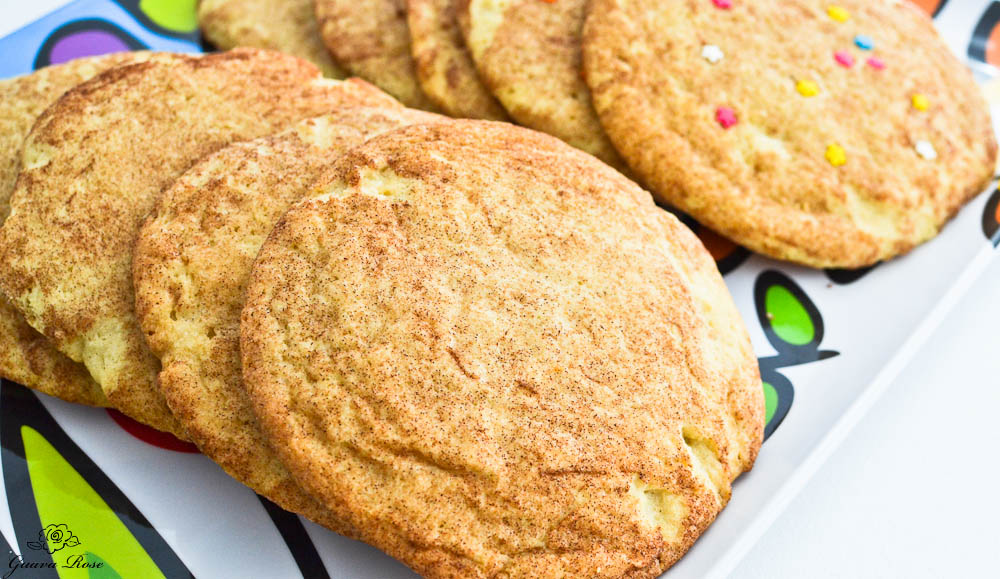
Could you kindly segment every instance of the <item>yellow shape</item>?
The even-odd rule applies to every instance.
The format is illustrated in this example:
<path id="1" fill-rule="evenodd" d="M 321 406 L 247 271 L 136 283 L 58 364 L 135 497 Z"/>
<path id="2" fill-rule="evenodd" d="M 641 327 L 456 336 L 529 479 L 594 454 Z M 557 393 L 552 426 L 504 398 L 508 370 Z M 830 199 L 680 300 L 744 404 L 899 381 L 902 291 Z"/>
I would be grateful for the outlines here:
<path id="1" fill-rule="evenodd" d="M 197 2 L 193 0 L 139 0 L 139 9 L 152 21 L 157 25 L 170 31 L 183 33 L 196 31 L 198 25 L 197 12 Z"/>
<path id="2" fill-rule="evenodd" d="M 796 89 L 802 96 L 809 97 L 816 96 L 819 92 L 819 86 L 814 82 L 806 80 L 801 80 L 796 83 Z"/>
<path id="3" fill-rule="evenodd" d="M 925 95 L 921 94 L 914 94 L 912 97 L 912 106 L 916 109 L 920 111 L 927 111 L 930 105 L 928 99 Z"/>
<path id="4" fill-rule="evenodd" d="M 836 144 L 832 144 L 827 147 L 825 156 L 829 163 L 835 167 L 843 166 L 846 162 L 846 152 L 842 147 Z"/>
<path id="5" fill-rule="evenodd" d="M 96 577 L 135 577 L 164 579 L 164 575 L 138 540 L 94 489 L 39 432 L 23 424 L 21 431 L 30 480 L 41 525 L 65 525 L 71 533 L 78 535 L 80 547 L 60 550 L 56 558 L 60 566 L 55 570 L 60 579 L 86 579 Z M 100 552 L 99 558 L 106 565 L 99 569 L 89 569 L 78 566 L 64 566 L 63 561 L 80 556 L 92 561 L 94 552 Z"/>
<path id="6" fill-rule="evenodd" d="M 841 23 L 845 22 L 850 19 L 850 12 L 845 8 L 841 6 L 837 5 L 830 5 L 828 8 L 828 14 L 830 18 L 836 21 Z"/>

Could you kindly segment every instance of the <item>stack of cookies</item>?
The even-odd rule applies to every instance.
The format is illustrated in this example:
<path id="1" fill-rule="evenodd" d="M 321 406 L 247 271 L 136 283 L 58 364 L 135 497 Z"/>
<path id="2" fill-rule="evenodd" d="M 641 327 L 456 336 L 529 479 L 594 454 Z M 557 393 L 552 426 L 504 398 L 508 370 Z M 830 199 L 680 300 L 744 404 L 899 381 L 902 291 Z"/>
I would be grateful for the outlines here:
<path id="1" fill-rule="evenodd" d="M 575 0 L 326 0 L 205 0 L 200 9 L 205 33 L 222 47 L 246 43 L 296 54 L 247 47 L 201 57 L 141 52 L 78 60 L 0 84 L 0 376 L 67 400 L 112 408 L 194 444 L 235 478 L 285 508 L 347 536 L 370 542 L 428 577 L 562 576 L 655 577 L 681 557 L 729 500 L 732 481 L 752 466 L 761 443 L 764 417 L 762 384 L 746 330 L 711 257 L 697 237 L 626 175 L 647 183 L 657 198 L 757 252 L 813 266 L 861 267 L 900 254 L 931 237 L 991 176 L 997 148 L 986 106 L 973 81 L 917 10 L 900 2 Z"/>
<path id="2" fill-rule="evenodd" d="M 245 43 L 331 57 L 345 70 L 379 86 L 408 105 L 462 117 L 512 121 L 552 135 L 599 158 L 649 187 L 659 203 L 684 211 L 706 227 L 758 253 L 814 267 L 857 268 L 897 256 L 933 237 L 964 203 L 984 188 L 993 171 L 996 146 L 987 109 L 969 71 L 952 55 L 934 29 L 929 17 L 908 1 L 889 0 L 531 0 L 209 0 L 200 5 L 206 37 L 224 47 Z M 265 44 L 261 30 L 273 30 Z"/>
<path id="3" fill-rule="evenodd" d="M 759 372 L 744 325 L 709 254 L 692 232 L 619 171 L 553 137 L 505 123 L 454 119 L 409 108 L 362 80 L 325 80 L 318 68 L 296 57 L 255 48 L 201 56 L 137 52 L 75 61 L 2 82 L 2 188 L 6 219 L 0 229 L 0 287 L 3 293 L 0 375 L 67 400 L 109 407 L 194 443 L 233 477 L 274 502 L 335 531 L 376 545 L 426 576 L 655 576 L 678 560 L 727 503 L 734 478 L 751 467 L 761 444 L 764 408 Z"/>

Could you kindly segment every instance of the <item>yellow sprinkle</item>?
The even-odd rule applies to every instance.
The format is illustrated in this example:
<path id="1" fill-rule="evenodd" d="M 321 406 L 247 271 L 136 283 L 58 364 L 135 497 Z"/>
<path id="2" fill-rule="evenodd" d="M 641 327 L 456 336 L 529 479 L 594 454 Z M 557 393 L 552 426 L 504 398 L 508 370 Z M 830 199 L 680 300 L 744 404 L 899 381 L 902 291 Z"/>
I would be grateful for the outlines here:
<path id="1" fill-rule="evenodd" d="M 836 5 L 830 5 L 828 8 L 828 14 L 830 18 L 838 22 L 842 23 L 847 21 L 850 17 L 850 12 L 842 6 Z"/>
<path id="2" fill-rule="evenodd" d="M 814 82 L 806 80 L 801 80 L 796 83 L 796 89 L 802 96 L 809 97 L 816 96 L 819 92 L 819 86 Z"/>
<path id="3" fill-rule="evenodd" d="M 914 94 L 912 97 L 912 106 L 916 109 L 920 111 L 928 111 L 930 104 L 928 98 L 922 94 Z"/>
<path id="4" fill-rule="evenodd" d="M 840 146 L 836 144 L 830 144 L 827 148 L 825 155 L 830 164 L 836 167 L 843 166 L 846 162 L 846 154 L 844 149 Z"/>

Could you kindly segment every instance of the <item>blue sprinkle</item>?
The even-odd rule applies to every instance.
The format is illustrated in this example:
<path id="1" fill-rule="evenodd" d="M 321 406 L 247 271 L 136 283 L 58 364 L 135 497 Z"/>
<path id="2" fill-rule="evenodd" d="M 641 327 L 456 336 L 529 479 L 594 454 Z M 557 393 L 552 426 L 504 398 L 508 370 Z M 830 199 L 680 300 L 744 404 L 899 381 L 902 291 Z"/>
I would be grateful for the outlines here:
<path id="1" fill-rule="evenodd" d="M 874 42 L 872 38 L 866 35 L 857 35 L 854 40 L 854 42 L 858 48 L 868 51 L 868 50 L 872 50 L 874 46 Z"/>

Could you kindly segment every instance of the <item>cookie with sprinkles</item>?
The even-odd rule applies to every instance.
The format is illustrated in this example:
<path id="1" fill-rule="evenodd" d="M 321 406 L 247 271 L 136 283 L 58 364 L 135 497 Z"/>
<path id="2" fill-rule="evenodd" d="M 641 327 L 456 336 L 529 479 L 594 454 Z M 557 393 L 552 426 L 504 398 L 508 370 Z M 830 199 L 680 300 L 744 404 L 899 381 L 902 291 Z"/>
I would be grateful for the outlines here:
<path id="1" fill-rule="evenodd" d="M 715 230 L 758 253 L 815 267 L 862 267 L 899 255 L 936 235 L 961 206 L 987 186 L 997 151 L 987 106 L 969 70 L 955 58 L 938 35 L 928 17 L 907 2 L 860 0 L 778 0 L 764 3 L 741 0 L 591 0 L 583 33 L 583 66 L 596 111 L 615 148 L 660 200 L 678 207 Z"/>

